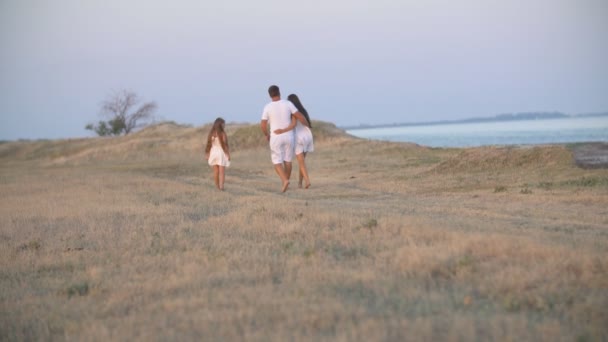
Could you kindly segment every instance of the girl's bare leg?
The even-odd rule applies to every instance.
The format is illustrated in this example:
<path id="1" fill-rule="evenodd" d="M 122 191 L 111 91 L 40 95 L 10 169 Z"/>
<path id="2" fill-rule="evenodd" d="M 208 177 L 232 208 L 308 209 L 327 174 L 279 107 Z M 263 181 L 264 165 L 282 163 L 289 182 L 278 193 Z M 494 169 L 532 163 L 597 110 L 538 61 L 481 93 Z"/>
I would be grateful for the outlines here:
<path id="1" fill-rule="evenodd" d="M 218 189 L 220 188 L 219 185 L 219 165 L 213 165 L 214 177 L 215 184 Z"/>
<path id="2" fill-rule="evenodd" d="M 308 189 L 311 185 L 310 181 L 305 162 L 305 158 L 306 152 L 296 155 L 297 160 L 298 160 L 300 176 L 305 182 L 305 188 Z"/>
<path id="3" fill-rule="evenodd" d="M 218 188 L 221 190 L 224 190 L 225 171 L 225 167 L 223 166 L 218 166 L 219 168 L 219 184 Z"/>

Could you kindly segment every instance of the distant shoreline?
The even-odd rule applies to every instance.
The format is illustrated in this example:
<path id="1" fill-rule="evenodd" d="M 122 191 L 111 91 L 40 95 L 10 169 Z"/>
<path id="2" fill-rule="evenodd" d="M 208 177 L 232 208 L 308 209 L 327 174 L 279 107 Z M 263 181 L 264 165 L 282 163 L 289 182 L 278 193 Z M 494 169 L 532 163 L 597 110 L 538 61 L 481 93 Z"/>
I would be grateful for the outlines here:
<path id="1" fill-rule="evenodd" d="M 474 123 L 499 122 L 512 121 L 535 120 L 571 118 L 577 118 L 600 117 L 608 116 L 608 112 L 579 114 L 570 115 L 559 112 L 524 112 L 526 113 L 505 114 L 501 114 L 491 117 L 483 118 L 479 117 L 457 120 L 445 120 L 424 122 L 410 123 L 375 124 L 377 125 L 367 124 L 362 124 L 354 126 L 337 126 L 341 129 L 348 130 L 383 128 L 397 127 L 418 126 L 445 125 L 451 124 Z"/>

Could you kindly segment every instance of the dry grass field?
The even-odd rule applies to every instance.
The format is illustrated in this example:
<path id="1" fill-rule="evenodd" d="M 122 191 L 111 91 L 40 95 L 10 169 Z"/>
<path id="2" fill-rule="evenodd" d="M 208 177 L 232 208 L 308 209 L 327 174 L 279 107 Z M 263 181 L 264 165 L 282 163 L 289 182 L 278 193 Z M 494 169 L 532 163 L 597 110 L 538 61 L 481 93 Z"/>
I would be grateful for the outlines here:
<path id="1" fill-rule="evenodd" d="M 232 151 L 232 165 L 227 171 L 225 192 L 215 190 L 211 170 L 203 159 L 203 144 L 209 126 L 196 128 L 164 123 L 125 137 L 52 141 L 6 142 L 0 145 L 0 340 L 153 341 L 157 340 L 348 341 L 604 341 L 608 340 L 608 169 L 580 169 L 573 161 L 571 146 L 493 147 L 462 149 L 435 149 L 410 144 L 369 141 L 349 137 L 328 123 L 314 122 L 315 150 L 307 159 L 313 187 L 307 190 L 298 189 L 294 180 L 286 193 L 280 193 L 280 182 L 271 165 L 269 153 L 257 125 L 227 125 Z"/>

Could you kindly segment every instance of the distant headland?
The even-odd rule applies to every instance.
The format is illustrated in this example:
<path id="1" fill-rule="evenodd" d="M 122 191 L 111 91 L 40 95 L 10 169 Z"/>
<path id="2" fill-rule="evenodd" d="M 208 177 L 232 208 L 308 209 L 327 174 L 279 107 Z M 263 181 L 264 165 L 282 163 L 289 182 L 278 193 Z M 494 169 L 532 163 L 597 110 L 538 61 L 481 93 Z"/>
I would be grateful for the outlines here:
<path id="1" fill-rule="evenodd" d="M 345 130 L 354 129 L 381 128 L 409 126 L 418 126 L 439 125 L 450 124 L 471 123 L 492 122 L 513 121 L 550 119 L 569 118 L 598 117 L 608 116 L 608 112 L 589 113 L 570 115 L 559 112 L 522 112 L 520 113 L 511 113 L 499 114 L 492 117 L 478 117 L 456 120 L 445 120 L 425 122 L 407 123 L 377 124 L 362 124 L 354 126 L 340 126 L 338 127 Z"/>

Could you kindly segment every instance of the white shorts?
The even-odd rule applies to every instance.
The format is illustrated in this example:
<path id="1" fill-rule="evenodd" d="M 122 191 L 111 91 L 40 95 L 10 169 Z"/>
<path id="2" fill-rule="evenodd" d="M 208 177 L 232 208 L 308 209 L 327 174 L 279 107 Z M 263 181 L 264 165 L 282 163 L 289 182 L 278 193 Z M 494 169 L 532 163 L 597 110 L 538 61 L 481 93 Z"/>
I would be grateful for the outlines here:
<path id="1" fill-rule="evenodd" d="M 276 135 L 271 135 L 270 140 L 271 159 L 273 164 L 281 164 L 284 162 L 292 162 L 294 155 L 294 138 L 293 134 L 286 133 L 282 134 Z"/>

